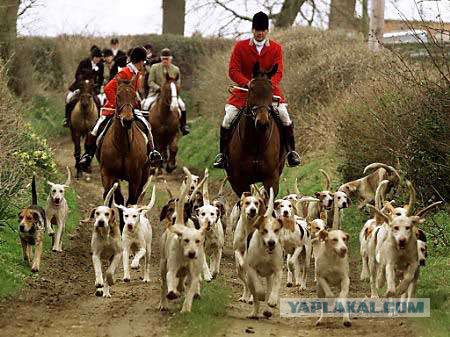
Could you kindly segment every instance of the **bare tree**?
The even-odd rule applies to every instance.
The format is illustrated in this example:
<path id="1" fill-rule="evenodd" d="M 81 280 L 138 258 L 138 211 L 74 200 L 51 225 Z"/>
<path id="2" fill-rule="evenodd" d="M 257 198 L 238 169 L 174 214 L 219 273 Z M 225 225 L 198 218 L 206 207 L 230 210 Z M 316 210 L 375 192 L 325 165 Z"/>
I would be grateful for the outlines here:
<path id="1" fill-rule="evenodd" d="M 23 15 L 27 11 L 35 5 L 40 0 L 2 0 L 0 3 L 0 58 L 6 61 L 10 59 L 14 52 L 17 33 L 17 18 Z"/>
<path id="2" fill-rule="evenodd" d="M 222 25 L 218 27 L 219 35 L 222 35 L 222 31 L 230 28 L 230 25 L 245 21 L 252 22 L 252 15 L 248 14 L 248 7 L 262 7 L 272 21 L 275 28 L 286 28 L 292 26 L 299 14 L 308 22 L 312 22 L 312 18 L 306 18 L 306 16 L 300 12 L 301 7 L 306 3 L 313 3 L 314 0 L 234 0 L 197 0 L 194 6 L 190 7 L 192 12 L 196 12 L 201 9 L 209 11 L 220 10 L 228 14 L 222 17 Z M 315 6 L 313 5 L 313 17 L 315 13 Z"/>
<path id="3" fill-rule="evenodd" d="M 180 35 L 184 35 L 185 21 L 186 0 L 163 0 L 162 6 L 163 8 L 163 34 L 167 34 L 167 33 Z"/>
<path id="4" fill-rule="evenodd" d="M 6 61 L 10 59 L 14 51 L 17 32 L 17 16 L 20 4 L 20 0 L 4 0 L 0 6 L 0 58 Z"/>
<path id="5" fill-rule="evenodd" d="M 383 41 L 384 17 L 385 0 L 372 0 L 372 5 L 370 19 L 369 32 L 369 36 L 368 45 L 370 50 L 375 51 L 379 51 L 381 48 L 381 44 Z"/>
<path id="6" fill-rule="evenodd" d="M 355 31 L 359 29 L 357 19 L 355 15 L 355 10 L 356 0 L 332 0 L 330 5 L 329 24 L 329 29 L 341 29 L 349 31 Z"/>

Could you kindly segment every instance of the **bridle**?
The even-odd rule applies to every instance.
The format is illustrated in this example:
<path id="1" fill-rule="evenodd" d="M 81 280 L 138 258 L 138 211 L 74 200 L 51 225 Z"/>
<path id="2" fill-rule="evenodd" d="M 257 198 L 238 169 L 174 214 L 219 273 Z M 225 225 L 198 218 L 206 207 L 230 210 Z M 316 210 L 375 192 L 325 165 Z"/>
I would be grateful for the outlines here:
<path id="1" fill-rule="evenodd" d="M 122 126 L 123 127 L 125 127 L 124 121 L 124 117 L 121 114 L 122 110 L 126 107 L 129 107 L 133 112 L 134 107 L 133 103 L 129 102 L 119 105 L 116 105 L 116 109 L 115 118 L 119 119 Z M 121 88 L 121 89 L 130 93 L 130 91 L 134 91 L 134 90 L 128 83 L 125 88 Z M 117 92 L 117 97 L 119 96 Z"/>

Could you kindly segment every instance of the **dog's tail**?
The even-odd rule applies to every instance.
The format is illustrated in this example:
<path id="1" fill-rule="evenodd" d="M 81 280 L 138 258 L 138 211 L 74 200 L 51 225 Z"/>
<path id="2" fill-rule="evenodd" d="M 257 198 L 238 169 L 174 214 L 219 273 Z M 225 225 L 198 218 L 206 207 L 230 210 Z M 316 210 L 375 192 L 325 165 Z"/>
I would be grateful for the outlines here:
<path id="1" fill-rule="evenodd" d="M 407 209 L 407 215 L 410 216 L 413 214 L 413 210 L 416 200 L 416 192 L 412 184 L 409 180 L 406 180 L 406 183 L 409 190 L 409 202 L 406 206 L 405 208 Z"/>
<path id="2" fill-rule="evenodd" d="M 366 166 L 363 172 L 365 174 L 369 171 L 374 170 L 379 168 L 383 168 L 392 173 L 394 173 L 397 178 L 399 183 L 402 181 L 399 173 L 394 167 L 387 165 L 383 163 L 373 163 L 367 166 Z"/>
<path id="3" fill-rule="evenodd" d="M 32 200 L 31 204 L 33 205 L 37 205 L 38 201 L 37 196 L 36 186 L 35 175 L 33 175 L 32 180 L 31 188 L 32 196 Z"/>
<path id="4" fill-rule="evenodd" d="M 218 196 L 223 196 L 223 190 L 228 180 L 228 176 L 225 176 L 224 179 L 223 179 L 219 189 Z"/>
<path id="5" fill-rule="evenodd" d="M 325 179 L 325 189 L 326 191 L 330 191 L 331 185 L 331 179 L 330 177 L 324 170 L 320 169 L 319 171 L 324 175 Z"/>
<path id="6" fill-rule="evenodd" d="M 152 181 L 153 177 L 151 174 L 147 181 L 143 188 L 143 189 L 137 201 L 137 205 L 143 205 L 144 203 L 144 201 L 147 190 L 149 187 Z"/>
<path id="7" fill-rule="evenodd" d="M 375 207 L 379 209 L 382 209 L 383 206 L 385 201 L 386 195 L 386 189 L 389 182 L 388 180 L 384 180 L 380 182 L 376 190 L 375 197 Z"/>
<path id="8" fill-rule="evenodd" d="M 436 207 L 442 204 L 443 203 L 442 201 L 438 201 L 438 202 L 433 203 L 428 206 L 425 208 L 421 210 L 416 213 L 416 216 L 423 217 L 427 212 Z"/>

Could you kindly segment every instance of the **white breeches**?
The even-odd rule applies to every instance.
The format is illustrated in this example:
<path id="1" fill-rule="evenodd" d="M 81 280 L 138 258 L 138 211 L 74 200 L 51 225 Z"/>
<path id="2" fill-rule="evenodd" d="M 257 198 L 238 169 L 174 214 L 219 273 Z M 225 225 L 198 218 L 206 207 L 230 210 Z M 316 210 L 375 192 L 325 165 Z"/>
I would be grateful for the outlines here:
<path id="1" fill-rule="evenodd" d="M 233 105 L 227 104 L 225 106 L 225 115 L 222 123 L 222 127 L 229 129 L 231 126 L 233 122 L 237 117 L 239 113 L 239 109 Z M 287 104 L 286 103 L 282 103 L 278 105 L 278 103 L 273 103 L 273 107 L 277 110 L 282 124 L 287 126 L 292 124 L 287 108 Z"/>
<path id="2" fill-rule="evenodd" d="M 102 115 L 98 118 L 98 119 L 94 127 L 91 132 L 92 135 L 97 136 L 98 136 L 98 132 L 99 128 L 104 121 L 109 117 Z M 136 118 L 137 118 L 142 121 L 149 131 L 150 129 L 151 131 L 151 127 L 147 120 L 143 115 L 142 113 L 138 112 L 135 110 L 134 114 Z"/>
<path id="3" fill-rule="evenodd" d="M 155 103 L 159 95 L 158 94 L 154 95 L 155 94 L 150 94 L 142 101 L 141 106 L 142 110 L 147 111 L 149 111 L 154 103 Z M 182 97 L 177 97 L 177 102 L 179 107 L 181 111 L 185 111 L 186 109 L 186 107 L 184 101 L 180 98 Z"/>

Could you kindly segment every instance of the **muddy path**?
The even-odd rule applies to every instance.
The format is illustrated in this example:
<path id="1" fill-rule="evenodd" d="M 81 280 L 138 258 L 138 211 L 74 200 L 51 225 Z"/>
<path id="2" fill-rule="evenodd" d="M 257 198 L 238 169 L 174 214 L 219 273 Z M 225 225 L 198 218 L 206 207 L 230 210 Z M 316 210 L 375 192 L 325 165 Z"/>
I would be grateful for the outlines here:
<path id="1" fill-rule="evenodd" d="M 27 280 L 28 285 L 15 297 L 0 303 L 0 336 L 72 336 L 76 337 L 87 336 L 168 336 L 168 320 L 171 314 L 158 312 L 160 290 L 159 263 L 159 238 L 162 230 L 158 225 L 159 208 L 149 214 L 153 230 L 151 282 L 145 285 L 140 279 L 143 271 L 132 271 L 132 281 L 126 284 L 122 280 L 123 273 L 121 266 L 116 274 L 116 283 L 112 289 L 112 299 L 95 298 L 94 275 L 90 253 L 91 223 L 81 223 L 70 237 L 70 244 L 66 246 L 64 252 L 46 254 L 43 259 L 43 266 L 38 276 Z M 217 332 L 217 336 L 242 336 L 246 335 L 269 336 L 412 336 L 414 331 L 404 320 L 394 319 L 352 319 L 352 328 L 343 328 L 340 318 L 329 318 L 323 327 L 318 328 L 314 327 L 314 319 L 292 319 L 280 318 L 276 309 L 273 318 L 255 321 L 245 318 L 251 311 L 251 306 L 237 301 L 241 294 L 242 288 L 234 269 L 234 259 L 230 248 L 231 238 L 227 232 L 227 244 L 221 266 L 221 278 L 232 291 L 232 299 L 227 311 L 222 329 Z M 82 216 L 86 217 L 90 210 L 101 202 L 102 189 L 97 169 L 94 169 L 91 182 L 82 180 L 74 183 Z M 359 281 L 360 262 L 352 259 L 350 293 L 351 297 L 362 297 L 368 293 L 368 284 Z M 62 169 L 65 165 L 72 166 L 72 145 L 69 139 L 62 139 L 53 146 L 58 164 Z M 302 292 L 297 288 L 286 288 L 284 280 L 281 295 L 287 297 L 315 297 L 315 290 L 311 271 L 308 277 L 308 290 Z M 173 175 L 165 177 L 172 191 L 178 190 L 181 174 L 179 168 Z M 163 185 L 158 181 L 159 190 L 164 190 Z"/>

